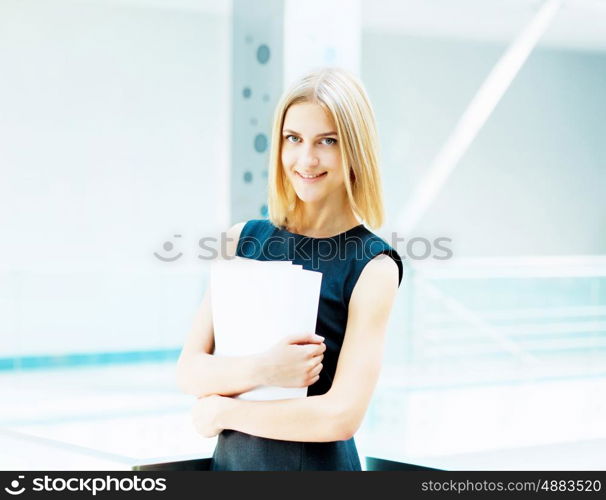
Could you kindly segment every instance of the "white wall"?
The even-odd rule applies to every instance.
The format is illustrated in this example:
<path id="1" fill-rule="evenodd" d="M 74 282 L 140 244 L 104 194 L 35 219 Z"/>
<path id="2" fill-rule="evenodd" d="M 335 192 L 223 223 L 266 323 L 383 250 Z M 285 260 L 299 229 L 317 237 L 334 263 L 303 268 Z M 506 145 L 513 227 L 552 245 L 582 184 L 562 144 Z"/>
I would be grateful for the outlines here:
<path id="1" fill-rule="evenodd" d="M 192 311 L 204 288 L 204 263 L 196 258 L 197 240 L 227 226 L 231 60 L 230 18 L 226 10 L 196 8 L 151 2 L 131 2 L 14 0 L 0 3 L 0 174 L 0 225 L 2 232 L 0 254 L 0 355 L 88 351 L 180 346 L 189 324 Z M 162 263 L 152 255 L 178 232 L 183 238 L 172 240 L 185 255 L 173 264 Z"/>

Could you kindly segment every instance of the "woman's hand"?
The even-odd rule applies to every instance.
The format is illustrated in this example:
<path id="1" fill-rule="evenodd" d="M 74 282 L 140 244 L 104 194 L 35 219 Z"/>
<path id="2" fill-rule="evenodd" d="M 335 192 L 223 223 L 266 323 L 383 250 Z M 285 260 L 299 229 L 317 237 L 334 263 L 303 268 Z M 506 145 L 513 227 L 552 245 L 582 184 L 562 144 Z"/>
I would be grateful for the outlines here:
<path id="1" fill-rule="evenodd" d="M 265 373 L 265 385 L 284 387 L 306 387 L 316 382 L 323 367 L 322 362 L 326 346 L 323 342 L 324 338 L 313 333 L 304 333 L 291 336 L 277 343 L 270 349 L 261 355 Z"/>
<path id="2" fill-rule="evenodd" d="M 201 436 L 209 438 L 218 435 L 223 429 L 219 427 L 218 422 L 221 412 L 227 408 L 229 404 L 233 402 L 231 398 L 218 395 L 214 395 L 206 396 L 197 398 L 196 402 L 192 410 L 192 418 L 195 429 Z"/>

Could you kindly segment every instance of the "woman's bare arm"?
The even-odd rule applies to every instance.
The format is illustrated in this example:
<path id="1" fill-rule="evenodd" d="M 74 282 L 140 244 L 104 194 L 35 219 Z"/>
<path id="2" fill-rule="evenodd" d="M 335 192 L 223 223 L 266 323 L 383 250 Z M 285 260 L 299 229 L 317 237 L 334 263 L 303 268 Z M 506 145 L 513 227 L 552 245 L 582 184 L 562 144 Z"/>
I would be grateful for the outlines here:
<path id="1" fill-rule="evenodd" d="M 357 431 L 364 417 L 380 372 L 386 326 L 398 287 L 398 269 L 396 263 L 388 256 L 378 256 L 366 265 L 352 294 L 345 337 L 339 358 L 335 377 L 331 389 L 324 395 L 295 399 L 272 401 L 245 401 L 227 398 L 209 400 L 210 412 L 204 399 L 199 400 L 194 410 L 194 423 L 201 434 L 208 434 L 225 429 L 232 429 L 261 437 L 283 440 L 315 442 L 342 440 L 350 438 Z"/>

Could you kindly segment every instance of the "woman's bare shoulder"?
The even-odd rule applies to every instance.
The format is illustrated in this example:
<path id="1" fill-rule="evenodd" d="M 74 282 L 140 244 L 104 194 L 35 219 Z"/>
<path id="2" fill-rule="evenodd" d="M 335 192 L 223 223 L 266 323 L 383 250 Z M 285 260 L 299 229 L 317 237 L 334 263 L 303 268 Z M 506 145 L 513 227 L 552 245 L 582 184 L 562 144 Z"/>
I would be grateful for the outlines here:
<path id="1" fill-rule="evenodd" d="M 228 257 L 235 257 L 238 243 L 241 232 L 247 221 L 242 221 L 244 222 L 239 222 L 230 227 L 226 232 L 226 246 L 225 244 L 226 252 Z"/>

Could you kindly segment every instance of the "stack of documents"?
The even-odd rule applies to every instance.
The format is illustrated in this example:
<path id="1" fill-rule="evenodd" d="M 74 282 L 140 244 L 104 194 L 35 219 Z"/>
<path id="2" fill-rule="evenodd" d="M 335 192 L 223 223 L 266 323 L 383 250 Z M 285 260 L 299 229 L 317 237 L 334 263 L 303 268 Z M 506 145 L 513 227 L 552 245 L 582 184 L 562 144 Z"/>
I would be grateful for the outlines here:
<path id="1" fill-rule="evenodd" d="M 218 260 L 211 263 L 210 285 L 216 356 L 242 356 L 258 354 L 268 350 L 284 337 L 305 332 L 315 333 L 322 276 L 321 272 L 309 271 L 288 261 L 261 261 L 239 257 L 228 260 Z M 242 399 L 255 400 L 268 400 L 307 397 L 307 388 L 290 388 L 263 386 L 237 396 Z"/>

